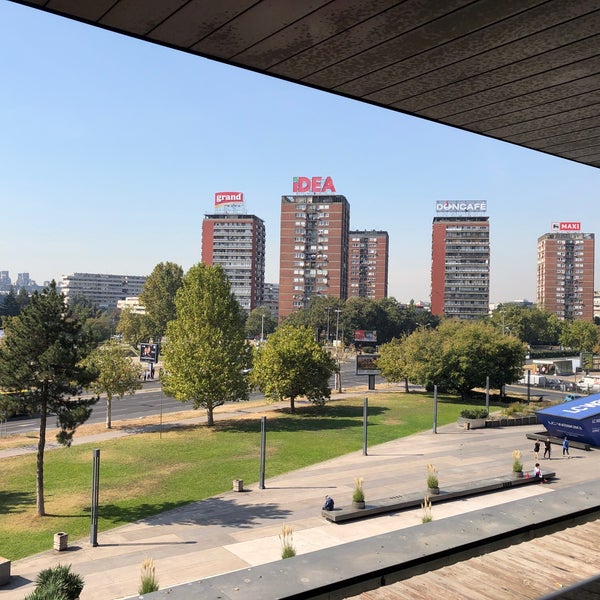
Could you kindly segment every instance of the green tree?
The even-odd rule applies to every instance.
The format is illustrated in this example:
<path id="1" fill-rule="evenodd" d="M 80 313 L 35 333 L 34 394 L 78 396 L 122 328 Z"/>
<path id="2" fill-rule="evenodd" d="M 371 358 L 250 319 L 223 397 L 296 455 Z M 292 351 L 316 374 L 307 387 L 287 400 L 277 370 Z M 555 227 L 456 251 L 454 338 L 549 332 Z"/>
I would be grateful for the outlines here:
<path id="1" fill-rule="evenodd" d="M 0 316 L 4 317 L 17 316 L 21 309 L 15 293 L 13 288 L 11 287 L 8 293 L 2 299 L 0 306 Z"/>
<path id="2" fill-rule="evenodd" d="M 145 318 L 147 330 L 154 341 L 159 342 L 165 334 L 168 323 L 176 317 L 176 309 L 175 300 L 176 294 L 182 284 L 183 270 L 179 265 L 171 262 L 157 264 L 143 286 L 140 296 L 140 303 L 144 306 L 146 311 Z"/>
<path id="3" fill-rule="evenodd" d="M 556 315 L 545 310 L 540 309 L 534 306 L 523 306 L 515 304 L 504 304 L 494 310 L 489 320 L 501 332 L 515 336 L 530 345 L 554 345 L 558 343 L 561 327 L 560 323 Z"/>
<path id="4" fill-rule="evenodd" d="M 140 343 L 149 339 L 150 335 L 147 326 L 147 322 L 144 315 L 133 312 L 131 308 L 125 307 L 121 312 L 116 328 L 116 332 L 122 336 L 123 340 L 134 347 L 138 347 Z"/>
<path id="5" fill-rule="evenodd" d="M 263 306 L 260 306 L 251 311 L 246 320 L 245 325 L 246 337 L 253 338 L 259 339 L 262 335 L 264 339 L 276 329 L 277 325 L 277 321 L 268 308 Z"/>
<path id="6" fill-rule="evenodd" d="M 405 341 L 407 336 L 403 338 L 395 338 L 387 343 L 381 345 L 379 349 L 380 355 L 377 364 L 381 374 L 387 381 L 396 382 L 404 381 L 405 385 L 405 391 L 409 393 L 408 365 L 409 367 L 408 359 L 405 353 L 406 347 Z"/>
<path id="7" fill-rule="evenodd" d="M 564 322 L 560 337 L 560 342 L 562 346 L 573 349 L 578 352 L 591 352 L 598 344 L 599 339 L 598 328 L 594 323 L 587 321 L 577 321 Z"/>
<path id="8" fill-rule="evenodd" d="M 44 491 L 44 454 L 46 439 L 47 420 L 50 414 L 56 414 L 59 431 L 56 439 L 63 445 L 70 445 L 76 428 L 88 419 L 97 398 L 85 399 L 79 398 L 91 379 L 89 371 L 81 364 L 93 347 L 89 337 L 83 330 L 80 322 L 73 318 L 62 294 L 58 293 L 54 282 L 41 293 L 36 292 L 32 295 L 30 303 L 18 317 L 14 317 L 6 323 L 5 335 L 0 344 L 0 385 L 6 392 L 20 394 L 30 413 L 39 412 L 40 418 L 36 473 L 37 511 L 39 516 L 45 516 Z"/>
<path id="9" fill-rule="evenodd" d="M 93 350 L 85 360 L 85 364 L 95 376 L 89 387 L 92 392 L 98 395 L 105 394 L 107 407 L 106 418 L 106 428 L 112 428 L 111 418 L 112 400 L 115 396 L 121 400 L 125 394 L 133 394 L 142 387 L 141 379 L 142 369 L 140 363 L 131 359 L 137 355 L 134 349 L 112 338 Z"/>
<path id="10" fill-rule="evenodd" d="M 268 338 L 267 343 L 256 350 L 253 364 L 252 381 L 267 397 L 277 400 L 289 398 L 291 412 L 295 412 L 295 399 L 302 396 L 315 403 L 324 403 L 330 396 L 329 379 L 337 368 L 336 363 L 324 347 L 315 341 L 312 329 L 305 327 L 297 327 L 289 325 L 282 325 Z"/>
<path id="11" fill-rule="evenodd" d="M 245 341 L 244 320 L 240 306 L 231 291 L 229 282 L 220 266 L 210 266 L 200 263 L 189 270 L 183 279 L 183 284 L 176 296 L 177 317 L 167 324 L 167 340 L 163 349 L 163 361 L 165 372 L 162 379 L 165 390 L 181 402 L 192 401 L 194 409 L 201 407 L 206 410 L 208 427 L 214 425 L 213 410 L 227 402 L 248 400 L 248 385 L 246 371 L 249 365 L 251 348 Z"/>

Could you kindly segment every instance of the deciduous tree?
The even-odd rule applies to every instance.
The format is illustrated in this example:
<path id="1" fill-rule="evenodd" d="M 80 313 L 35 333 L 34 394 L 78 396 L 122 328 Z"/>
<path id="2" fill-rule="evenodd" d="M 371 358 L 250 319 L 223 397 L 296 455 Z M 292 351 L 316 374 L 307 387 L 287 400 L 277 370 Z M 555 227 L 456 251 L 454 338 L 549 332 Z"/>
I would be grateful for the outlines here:
<path id="1" fill-rule="evenodd" d="M 140 295 L 140 302 L 145 308 L 145 314 L 146 328 L 150 335 L 156 342 L 160 342 L 166 331 L 167 324 L 176 317 L 175 295 L 182 284 L 183 272 L 182 267 L 171 262 L 157 264 L 147 279 Z"/>
<path id="2" fill-rule="evenodd" d="M 167 324 L 167 339 L 163 349 L 163 361 L 165 372 L 162 379 L 165 390 L 178 400 L 184 402 L 192 401 L 194 409 L 201 407 L 206 410 L 208 427 L 214 425 L 213 409 L 228 402 L 248 399 L 248 385 L 246 372 L 250 361 L 250 346 L 246 343 L 242 310 L 231 291 L 229 282 L 220 266 L 210 266 L 200 263 L 189 270 L 183 279 L 183 284 L 176 296 L 176 318 Z"/>
<path id="3" fill-rule="evenodd" d="M 107 409 L 106 416 L 106 428 L 110 429 L 112 425 L 111 419 L 112 401 L 114 397 L 122 399 L 125 394 L 133 394 L 142 387 L 141 379 L 142 368 L 137 360 L 132 360 L 136 353 L 134 349 L 116 340 L 111 339 L 93 350 L 87 358 L 85 363 L 93 374 L 95 378 L 88 387 L 96 394 L 105 396 Z"/>
<path id="4" fill-rule="evenodd" d="M 74 319 L 62 295 L 58 293 L 54 282 L 41 293 L 36 292 L 32 295 L 31 300 L 18 317 L 14 317 L 6 323 L 5 335 L 0 344 L 0 386 L 9 393 L 20 394 L 30 413 L 39 412 L 40 420 L 36 470 L 37 512 L 39 516 L 45 515 L 44 490 L 44 455 L 48 416 L 56 414 L 59 431 L 57 439 L 62 445 L 70 445 L 75 429 L 88 419 L 97 398 L 84 399 L 80 397 L 91 378 L 89 371 L 83 366 L 82 361 L 92 349 L 90 337 L 83 330 L 80 322 Z"/>
<path id="5" fill-rule="evenodd" d="M 336 363 L 324 347 L 315 341 L 313 332 L 310 328 L 284 325 L 278 328 L 268 339 L 266 344 L 257 349 L 253 363 L 252 380 L 267 397 L 278 400 L 290 398 L 290 411 L 295 412 L 295 399 L 302 396 L 315 403 L 324 403 L 330 396 L 329 379 L 337 368 Z"/>

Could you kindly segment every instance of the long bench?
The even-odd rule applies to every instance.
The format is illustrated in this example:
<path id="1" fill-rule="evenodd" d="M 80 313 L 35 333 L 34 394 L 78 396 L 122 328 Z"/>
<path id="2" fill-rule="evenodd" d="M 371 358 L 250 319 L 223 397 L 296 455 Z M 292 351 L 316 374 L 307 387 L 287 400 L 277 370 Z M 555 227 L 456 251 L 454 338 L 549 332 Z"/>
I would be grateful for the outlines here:
<path id="1" fill-rule="evenodd" d="M 420 507 L 427 492 L 423 491 L 404 494 L 376 500 L 366 503 L 363 509 L 347 506 L 336 508 L 332 511 L 322 510 L 322 516 L 328 520 L 337 523 L 389 512 L 395 512 L 406 509 Z M 533 472 L 524 474 L 523 478 L 512 475 L 502 476 L 448 486 L 440 490 L 439 494 L 433 494 L 428 497 L 432 504 L 499 490 L 503 490 L 527 484 L 539 483 L 539 480 L 533 477 Z M 550 480 L 556 477 L 556 472 L 543 472 L 544 480 Z"/>

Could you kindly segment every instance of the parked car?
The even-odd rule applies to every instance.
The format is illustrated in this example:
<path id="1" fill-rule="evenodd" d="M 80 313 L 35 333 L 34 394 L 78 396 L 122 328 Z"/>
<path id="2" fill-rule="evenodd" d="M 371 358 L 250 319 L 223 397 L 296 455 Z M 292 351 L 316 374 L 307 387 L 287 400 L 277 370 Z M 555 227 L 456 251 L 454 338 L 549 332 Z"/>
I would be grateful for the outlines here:
<path id="1" fill-rule="evenodd" d="M 565 396 L 564 401 L 564 402 L 568 402 L 582 398 L 582 396 L 577 394 L 569 394 Z"/>

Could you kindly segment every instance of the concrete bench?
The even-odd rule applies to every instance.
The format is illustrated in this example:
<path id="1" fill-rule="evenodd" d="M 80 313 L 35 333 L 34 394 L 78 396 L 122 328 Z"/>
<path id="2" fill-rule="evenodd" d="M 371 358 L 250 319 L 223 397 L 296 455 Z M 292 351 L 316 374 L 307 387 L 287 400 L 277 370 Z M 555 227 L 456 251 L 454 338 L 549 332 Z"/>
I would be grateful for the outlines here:
<path id="1" fill-rule="evenodd" d="M 562 446 L 563 438 L 554 437 L 547 434 L 537 433 L 527 433 L 525 438 L 529 439 L 542 442 L 542 443 L 549 437 L 552 444 Z M 591 451 L 591 447 L 590 443 L 580 442 L 569 439 L 569 447 L 579 449 L 586 451 Z"/>
<path id="2" fill-rule="evenodd" d="M 11 574 L 11 562 L 10 560 L 0 556 L 0 586 L 7 584 L 9 582 Z"/>
<path id="3" fill-rule="evenodd" d="M 364 509 L 360 509 L 350 506 L 336 508 L 332 511 L 322 510 L 321 515 L 328 520 L 337 523 L 390 512 L 395 512 L 409 508 L 420 508 L 427 491 L 409 493 L 376 500 L 371 502 L 367 502 Z M 533 471 L 521 477 L 510 475 L 452 485 L 439 490 L 440 494 L 428 495 L 432 504 L 494 491 L 507 489 L 522 485 L 537 483 L 539 480 L 533 477 Z M 544 471 L 543 476 L 546 481 L 551 480 L 556 476 L 556 472 Z"/>

